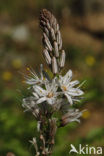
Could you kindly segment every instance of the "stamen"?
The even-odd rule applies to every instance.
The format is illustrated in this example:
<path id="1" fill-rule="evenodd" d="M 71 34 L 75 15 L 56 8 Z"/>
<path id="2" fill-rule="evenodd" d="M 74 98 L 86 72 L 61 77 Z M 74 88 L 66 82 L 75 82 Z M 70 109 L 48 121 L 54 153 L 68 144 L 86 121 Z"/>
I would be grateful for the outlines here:
<path id="1" fill-rule="evenodd" d="M 65 91 L 67 91 L 67 87 L 66 86 L 62 86 L 62 89 Z"/>
<path id="2" fill-rule="evenodd" d="M 49 98 L 53 97 L 53 93 L 51 92 L 49 93 L 48 93 L 47 97 Z"/>

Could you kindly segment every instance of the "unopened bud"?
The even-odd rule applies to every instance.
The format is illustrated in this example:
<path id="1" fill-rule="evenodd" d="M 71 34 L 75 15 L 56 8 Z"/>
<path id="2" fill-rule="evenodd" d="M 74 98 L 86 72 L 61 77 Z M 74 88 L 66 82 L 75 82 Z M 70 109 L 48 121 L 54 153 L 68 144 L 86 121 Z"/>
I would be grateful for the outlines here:
<path id="1" fill-rule="evenodd" d="M 57 22 L 56 17 L 55 19 L 53 15 L 50 17 L 52 17 L 51 24 L 54 30 L 56 28 Z"/>
<path id="2" fill-rule="evenodd" d="M 44 32 L 43 35 L 43 43 L 44 41 L 49 51 L 52 51 L 52 46 L 46 34 Z M 44 43 L 43 44 L 44 46 Z"/>
<path id="3" fill-rule="evenodd" d="M 60 59 L 60 63 L 59 64 L 61 68 L 64 67 L 65 63 L 65 55 L 66 57 L 65 52 L 63 49 L 61 55 Z"/>
<path id="4" fill-rule="evenodd" d="M 46 25 L 49 30 L 51 29 L 51 27 L 48 21 L 47 21 Z"/>
<path id="5" fill-rule="evenodd" d="M 49 32 L 47 28 L 45 26 L 44 30 L 47 36 L 49 37 Z"/>
<path id="6" fill-rule="evenodd" d="M 58 31 L 57 36 L 57 41 L 59 46 L 59 50 L 63 49 L 62 48 L 62 39 L 60 31 Z"/>
<path id="7" fill-rule="evenodd" d="M 54 41 L 56 37 L 55 38 L 55 33 L 53 28 L 50 29 L 51 33 L 51 36 L 53 41 Z"/>
<path id="8" fill-rule="evenodd" d="M 34 145 L 38 144 L 37 143 L 36 138 L 33 138 L 33 140 L 28 141 Z"/>
<path id="9" fill-rule="evenodd" d="M 54 144 L 55 143 L 54 139 L 52 139 L 51 144 Z"/>
<path id="10" fill-rule="evenodd" d="M 40 153 L 38 152 L 37 151 L 36 156 L 40 156 Z"/>
<path id="11" fill-rule="evenodd" d="M 42 19 L 40 22 L 40 26 L 42 27 L 42 30 L 46 24 Z"/>
<path id="12" fill-rule="evenodd" d="M 51 64 L 51 58 L 47 50 L 45 48 L 43 51 L 43 55 L 47 63 L 47 64 Z"/>
<path id="13" fill-rule="evenodd" d="M 58 45 L 56 41 L 54 43 L 54 52 L 56 57 L 59 57 L 59 54 Z"/>
<path id="14" fill-rule="evenodd" d="M 56 29 L 58 32 L 59 30 L 59 24 L 57 22 Z"/>
<path id="15" fill-rule="evenodd" d="M 55 57 L 53 57 L 52 60 L 52 71 L 54 74 L 58 73 L 58 70 L 57 61 Z"/>
<path id="16" fill-rule="evenodd" d="M 42 140 L 44 139 L 44 138 L 42 134 L 40 136 L 41 141 Z"/>

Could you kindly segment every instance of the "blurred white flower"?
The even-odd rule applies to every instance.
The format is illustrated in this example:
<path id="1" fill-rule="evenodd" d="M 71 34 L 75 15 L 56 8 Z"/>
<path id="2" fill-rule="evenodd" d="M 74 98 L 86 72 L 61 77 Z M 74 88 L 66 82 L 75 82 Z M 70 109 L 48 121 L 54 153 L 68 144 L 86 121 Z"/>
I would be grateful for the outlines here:
<path id="1" fill-rule="evenodd" d="M 83 95 L 84 94 L 82 90 L 81 91 L 78 87 L 76 88 L 73 87 L 79 84 L 79 81 L 78 80 L 72 81 L 71 82 L 72 76 L 72 72 L 70 69 L 66 74 L 66 75 L 62 77 L 60 74 L 59 79 L 59 85 L 63 93 L 67 98 L 70 104 L 72 105 L 73 103 L 73 101 L 78 101 L 78 98 L 76 97 Z"/>
<path id="2" fill-rule="evenodd" d="M 20 25 L 16 27 L 12 30 L 11 38 L 12 36 L 13 40 L 20 42 L 25 42 L 29 39 L 30 35 L 30 33 L 28 27 L 27 27 L 24 25 Z"/>
<path id="3" fill-rule="evenodd" d="M 29 96 L 31 97 L 23 98 L 23 102 L 22 105 L 25 109 L 25 111 L 30 111 L 28 110 L 36 109 L 38 107 L 36 103 L 37 98 L 33 96 Z"/>
<path id="4" fill-rule="evenodd" d="M 81 117 L 83 113 L 83 111 L 81 112 L 77 109 L 69 109 L 67 113 L 63 115 L 61 121 L 62 119 L 62 124 L 63 126 L 69 123 L 74 121 L 79 122 L 80 122 L 79 117 Z"/>
<path id="5" fill-rule="evenodd" d="M 58 87 L 56 82 L 54 78 L 51 83 L 47 82 L 45 84 L 45 89 L 44 89 L 38 85 L 33 86 L 34 91 L 33 94 L 34 96 L 38 98 L 37 103 L 37 104 L 41 103 L 45 101 L 47 101 L 47 103 L 52 105 L 53 104 L 56 102 L 57 98 L 57 97 L 59 94 L 57 91 Z"/>

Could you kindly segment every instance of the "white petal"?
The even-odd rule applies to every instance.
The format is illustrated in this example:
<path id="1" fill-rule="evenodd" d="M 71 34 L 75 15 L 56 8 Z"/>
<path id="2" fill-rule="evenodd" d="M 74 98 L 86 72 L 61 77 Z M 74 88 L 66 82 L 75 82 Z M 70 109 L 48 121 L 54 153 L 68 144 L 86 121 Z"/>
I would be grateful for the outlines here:
<path id="1" fill-rule="evenodd" d="M 68 84 L 69 88 L 71 86 L 72 87 L 80 83 L 79 82 L 78 80 L 74 80 L 76 81 L 72 81 Z"/>
<path id="2" fill-rule="evenodd" d="M 34 91 L 40 96 L 44 96 L 46 94 L 46 90 L 45 90 L 39 86 L 35 85 L 37 86 L 33 86 Z"/>
<path id="3" fill-rule="evenodd" d="M 73 104 L 73 102 L 71 98 L 68 94 L 65 93 L 65 97 L 66 96 L 68 100 L 71 105 Z"/>
<path id="4" fill-rule="evenodd" d="M 59 80 L 58 78 L 57 83 L 59 86 L 63 84 L 63 78 L 60 74 L 59 76 Z"/>
<path id="5" fill-rule="evenodd" d="M 59 87 L 54 84 L 52 89 L 55 94 L 56 92 L 58 88 Z"/>
<path id="6" fill-rule="evenodd" d="M 70 81 L 72 78 L 72 71 L 70 69 L 63 78 L 63 84 L 67 85 Z"/>
<path id="7" fill-rule="evenodd" d="M 54 92 L 54 97 L 56 97 L 60 95 L 63 95 L 63 92 L 56 92 L 55 94 Z"/>
<path id="8" fill-rule="evenodd" d="M 34 85 L 37 83 L 37 80 L 36 80 L 32 78 L 30 80 L 29 78 L 26 82 L 27 84 Z"/>
<path id="9" fill-rule="evenodd" d="M 72 118 L 74 119 L 69 119 L 69 122 L 74 122 L 75 121 L 80 123 L 80 120 L 76 118 Z"/>
<path id="10" fill-rule="evenodd" d="M 54 98 L 47 98 L 47 102 L 52 105 L 53 104 L 54 104 L 56 99 Z"/>
<path id="11" fill-rule="evenodd" d="M 78 99 L 72 98 L 72 100 L 76 102 L 80 102 L 80 100 Z"/>
<path id="12" fill-rule="evenodd" d="M 50 85 L 48 81 L 46 81 L 45 84 L 46 90 L 50 90 Z"/>
<path id="13" fill-rule="evenodd" d="M 72 95 L 73 96 L 80 96 L 84 94 L 84 92 L 77 88 L 69 88 L 68 90 L 68 94 Z"/>
<path id="14" fill-rule="evenodd" d="M 43 102 L 46 101 L 46 97 L 43 97 L 39 99 L 36 103 L 38 104 Z"/>
<path id="15" fill-rule="evenodd" d="M 33 93 L 33 94 L 36 98 L 37 100 L 39 97 L 34 91 Z"/>
<path id="16" fill-rule="evenodd" d="M 55 77 L 52 81 L 51 85 L 49 85 L 47 89 L 49 93 L 50 90 L 50 92 L 54 92 L 55 93 L 57 91 L 58 85 L 56 81 L 56 79 Z"/>

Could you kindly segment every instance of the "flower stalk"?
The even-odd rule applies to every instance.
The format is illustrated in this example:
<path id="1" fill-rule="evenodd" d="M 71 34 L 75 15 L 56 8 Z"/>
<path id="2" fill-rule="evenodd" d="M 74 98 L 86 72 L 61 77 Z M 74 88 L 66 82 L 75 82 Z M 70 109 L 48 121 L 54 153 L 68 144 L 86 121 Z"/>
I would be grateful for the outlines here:
<path id="1" fill-rule="evenodd" d="M 25 98 L 24 97 L 22 106 L 25 108 L 25 111 L 29 111 L 34 115 L 35 119 L 37 122 L 37 130 L 39 134 L 39 138 L 35 139 L 34 137 L 32 141 L 30 141 L 34 146 L 36 153 L 35 151 L 35 156 L 48 156 L 52 154 L 54 143 L 55 145 L 55 137 L 57 129 L 58 128 L 63 127 L 69 123 L 75 121 L 80 122 L 79 117 L 83 114 L 78 109 L 72 108 L 73 104 L 79 101 L 81 97 L 84 93 L 83 92 L 80 88 L 79 81 L 77 80 L 72 81 L 72 72 L 70 69 L 63 77 L 60 73 L 60 72 L 63 68 L 65 64 L 65 55 L 66 57 L 65 51 L 62 47 L 62 39 L 61 34 L 59 29 L 59 25 L 56 19 L 53 14 L 49 11 L 45 9 L 43 9 L 40 13 L 40 25 L 42 29 L 43 33 L 43 40 L 42 38 L 43 46 L 44 48 L 42 53 L 48 66 L 52 72 L 53 76 L 51 78 L 49 75 L 44 69 L 42 63 L 40 66 L 40 74 L 38 74 L 33 71 L 29 69 L 30 71 L 31 76 L 25 77 L 26 81 L 27 84 L 30 85 L 31 96 Z M 58 114 L 62 115 L 60 116 L 60 118 Z"/>

